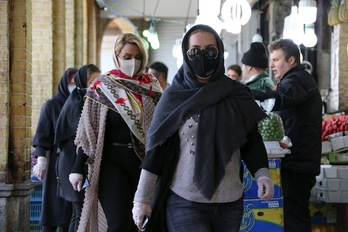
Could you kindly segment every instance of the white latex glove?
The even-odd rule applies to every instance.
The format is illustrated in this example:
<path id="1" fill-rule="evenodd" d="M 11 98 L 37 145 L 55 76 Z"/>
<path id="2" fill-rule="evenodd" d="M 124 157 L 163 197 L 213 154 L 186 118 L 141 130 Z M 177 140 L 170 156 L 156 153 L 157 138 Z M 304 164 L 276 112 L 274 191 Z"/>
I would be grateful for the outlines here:
<path id="1" fill-rule="evenodd" d="M 138 202 L 134 202 L 133 209 L 132 208 L 133 219 L 136 225 L 140 231 L 143 231 L 145 229 L 141 227 L 144 219 L 145 214 L 146 215 L 149 217 L 151 216 L 152 210 L 150 204 L 147 204 Z"/>
<path id="2" fill-rule="evenodd" d="M 269 200 L 273 197 L 274 191 L 274 185 L 273 181 L 269 178 L 264 176 L 260 176 L 257 181 L 258 189 L 258 197 L 264 200 Z"/>
<path id="3" fill-rule="evenodd" d="M 42 180 L 44 177 L 46 173 L 47 165 L 47 158 L 43 156 L 39 156 L 37 159 L 37 164 L 33 167 L 33 171 L 32 171 L 34 176 L 35 176 L 40 180 Z"/>
<path id="4" fill-rule="evenodd" d="M 78 173 L 73 173 L 69 174 L 69 180 L 72 185 L 74 190 L 80 192 L 82 188 L 83 182 L 83 175 Z"/>

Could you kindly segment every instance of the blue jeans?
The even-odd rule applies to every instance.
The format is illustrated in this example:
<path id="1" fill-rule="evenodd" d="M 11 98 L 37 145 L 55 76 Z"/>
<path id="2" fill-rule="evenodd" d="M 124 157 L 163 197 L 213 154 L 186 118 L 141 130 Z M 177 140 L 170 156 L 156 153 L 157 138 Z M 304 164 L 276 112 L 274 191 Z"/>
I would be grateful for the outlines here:
<path id="1" fill-rule="evenodd" d="M 166 217 L 168 230 L 170 232 L 189 232 L 193 231 L 206 232 L 239 232 L 240 225 L 243 214 L 243 198 L 231 203 L 199 203 L 186 200 L 171 192 L 168 197 Z"/>

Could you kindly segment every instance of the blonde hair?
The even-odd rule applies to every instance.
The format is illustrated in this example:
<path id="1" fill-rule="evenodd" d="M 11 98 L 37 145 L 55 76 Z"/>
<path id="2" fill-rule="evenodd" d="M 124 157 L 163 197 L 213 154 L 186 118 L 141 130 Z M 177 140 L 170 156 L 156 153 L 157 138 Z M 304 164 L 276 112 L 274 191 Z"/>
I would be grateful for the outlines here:
<path id="1" fill-rule="evenodd" d="M 119 35 L 116 40 L 114 46 L 114 61 L 117 68 L 116 58 L 120 53 L 122 49 L 126 44 L 130 44 L 135 45 L 139 48 L 140 52 L 142 55 L 142 63 L 139 73 L 143 72 L 145 70 L 148 60 L 148 55 L 145 44 L 142 38 L 134 34 L 130 33 L 124 33 L 120 35 Z"/>

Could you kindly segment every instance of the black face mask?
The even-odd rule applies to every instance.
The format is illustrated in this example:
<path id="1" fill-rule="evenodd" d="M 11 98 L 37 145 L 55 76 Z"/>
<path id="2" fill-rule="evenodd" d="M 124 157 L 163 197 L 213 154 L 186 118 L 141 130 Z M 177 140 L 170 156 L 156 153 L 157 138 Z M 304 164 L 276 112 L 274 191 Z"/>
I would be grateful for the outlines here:
<path id="1" fill-rule="evenodd" d="M 208 77 L 212 74 L 213 74 L 217 67 L 218 63 L 218 51 L 215 47 L 211 47 L 211 48 L 204 49 L 194 48 L 190 49 L 187 51 L 187 55 L 189 60 L 189 64 L 193 71 L 195 75 L 199 76 L 200 77 Z"/>

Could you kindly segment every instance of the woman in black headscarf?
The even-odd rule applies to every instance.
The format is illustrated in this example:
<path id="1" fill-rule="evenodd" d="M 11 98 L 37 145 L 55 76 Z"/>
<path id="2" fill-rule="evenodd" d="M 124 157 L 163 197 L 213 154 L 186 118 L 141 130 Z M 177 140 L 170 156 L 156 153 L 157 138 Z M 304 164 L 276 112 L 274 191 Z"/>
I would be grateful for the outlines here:
<path id="1" fill-rule="evenodd" d="M 89 64 L 81 67 L 76 74 L 75 79 L 76 88 L 73 91 L 67 100 L 60 114 L 57 122 L 55 142 L 61 151 L 60 152 L 57 161 L 57 178 L 59 186 L 58 191 L 59 196 L 72 203 L 73 208 L 73 212 L 69 228 L 69 232 L 75 232 L 78 228 L 79 219 L 81 214 L 85 190 L 79 191 L 75 191 L 69 181 L 69 175 L 76 159 L 76 146 L 74 145 L 74 141 L 78 124 L 84 103 L 84 97 L 87 91 L 87 87 L 91 85 L 92 81 L 101 74 L 100 68 L 93 64 Z"/>
<path id="2" fill-rule="evenodd" d="M 145 215 L 150 218 L 145 231 L 238 231 L 243 212 L 243 185 L 241 181 L 240 171 L 241 159 L 245 161 L 248 168 L 255 177 L 259 186 L 259 196 L 264 199 L 270 199 L 273 195 L 273 183 L 269 175 L 267 155 L 262 139 L 258 131 L 257 124 L 265 115 L 256 104 L 250 91 L 247 87 L 225 76 L 223 43 L 215 31 L 207 25 L 196 25 L 191 28 L 183 38 L 182 47 L 184 62 L 174 78 L 172 85 L 165 91 L 156 108 L 147 138 L 147 150 L 145 158 L 142 164 L 142 171 L 137 191 L 134 197 L 133 218 L 136 224 L 140 230 Z"/>
<path id="3" fill-rule="evenodd" d="M 42 207 L 40 221 L 43 232 L 56 231 L 57 227 L 63 227 L 63 231 L 67 231 L 70 220 L 71 213 L 71 204 L 57 196 L 57 184 L 55 172 L 55 167 L 57 156 L 57 148 L 54 144 L 55 128 L 58 116 L 64 104 L 70 93 L 70 90 L 75 87 L 73 79 L 77 70 L 74 68 L 68 68 L 62 76 L 58 86 L 58 93 L 56 94 L 42 106 L 36 132 L 32 144 L 35 149 L 35 156 L 38 157 L 37 163 L 33 168 L 33 175 L 38 177 L 42 182 L 42 192 L 43 196 L 42 201 Z"/>

